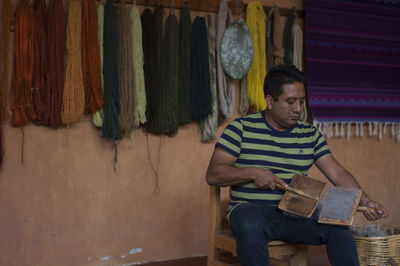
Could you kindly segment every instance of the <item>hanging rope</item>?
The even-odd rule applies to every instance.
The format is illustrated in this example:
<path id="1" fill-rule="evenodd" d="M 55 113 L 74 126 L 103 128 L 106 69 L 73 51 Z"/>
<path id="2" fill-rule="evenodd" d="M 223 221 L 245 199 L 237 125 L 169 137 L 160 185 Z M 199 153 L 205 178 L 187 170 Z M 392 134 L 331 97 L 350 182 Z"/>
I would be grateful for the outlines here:
<path id="1" fill-rule="evenodd" d="M 49 89 L 47 85 L 47 54 L 47 32 L 46 9 L 46 5 L 45 0 L 38 0 L 34 2 L 35 24 L 35 36 L 34 45 L 35 53 L 33 80 L 32 99 L 34 107 L 36 114 L 36 119 L 35 123 L 42 125 L 46 125 L 50 118 L 49 109 L 50 100 Z"/>
<path id="2" fill-rule="evenodd" d="M 180 17 L 179 34 L 179 67 L 180 71 L 179 76 L 179 97 L 178 112 L 179 124 L 183 125 L 191 123 L 190 98 L 190 58 L 191 36 L 191 21 L 190 8 L 184 7 L 181 11 Z"/>
<path id="3" fill-rule="evenodd" d="M 50 96 L 50 102 L 49 109 L 50 119 L 47 124 L 54 128 L 62 126 L 61 112 L 63 96 L 64 74 L 64 66 L 65 44 L 66 44 L 65 37 L 66 34 L 64 9 L 62 1 L 56 0 L 50 0 L 48 10 L 48 35 L 47 33 L 48 41 L 48 85 L 49 87 L 48 91 Z"/>
<path id="4" fill-rule="evenodd" d="M 150 154 L 149 141 L 149 137 L 147 133 L 146 135 L 146 143 L 148 159 L 152 170 L 155 176 L 155 185 L 153 189 L 153 193 L 154 195 L 158 195 L 160 194 L 159 179 L 159 169 L 161 150 L 162 140 L 163 136 L 159 136 L 159 143 L 157 155 L 157 159 L 156 168 L 153 164 Z"/>
<path id="5" fill-rule="evenodd" d="M 208 62 L 209 64 L 210 78 L 211 100 L 211 112 L 206 119 L 200 121 L 200 127 L 202 135 L 202 140 L 204 142 L 216 139 L 216 133 L 218 125 L 218 117 L 217 94 L 216 69 L 215 46 L 215 35 L 216 37 L 215 24 L 214 19 L 212 15 L 207 15 L 205 20 L 207 29 L 208 37 L 208 44 L 209 58 Z"/>
<path id="6" fill-rule="evenodd" d="M 155 26 L 155 17 L 150 9 L 146 8 L 143 12 L 141 16 L 142 29 L 143 52 L 144 64 L 143 68 L 144 68 L 145 87 L 146 93 L 146 116 L 147 122 L 145 126 L 147 132 L 151 132 L 152 126 L 155 118 L 156 110 L 156 106 L 154 100 L 156 96 L 155 79 L 157 74 L 156 72 L 155 49 L 156 51 L 155 42 L 155 38 L 154 34 Z"/>
<path id="7" fill-rule="evenodd" d="M 63 123 L 68 125 L 78 120 L 83 116 L 85 105 L 85 93 L 82 74 L 82 53 L 81 46 L 82 38 L 81 40 L 82 20 L 82 6 L 80 0 L 70 0 L 68 10 L 68 14 L 66 34 L 66 62 L 65 79 L 63 97 L 62 119 Z"/>
<path id="8" fill-rule="evenodd" d="M 134 119 L 135 117 L 135 128 L 142 124 L 146 123 L 146 98 L 145 83 L 143 65 L 143 59 L 142 36 L 142 27 L 138 8 L 134 5 L 131 10 L 130 16 L 132 23 L 131 31 L 133 50 L 133 64 L 135 95 L 136 102 Z"/>
<path id="9" fill-rule="evenodd" d="M 102 2 L 100 2 L 97 9 L 97 13 L 98 21 L 97 20 L 98 26 L 98 43 L 100 58 L 100 66 L 101 82 L 102 94 L 103 92 L 104 85 L 103 68 L 103 40 L 104 20 L 104 6 Z M 101 107 L 101 109 L 95 112 L 92 120 L 96 127 L 102 127 L 103 123 L 103 110 Z M 103 93 L 102 96 L 103 98 Z"/>
<path id="10" fill-rule="evenodd" d="M 120 102 L 120 110 L 119 117 L 121 129 L 124 132 L 128 132 L 135 127 L 135 119 L 134 117 L 136 100 L 135 97 L 135 91 L 133 71 L 132 39 L 131 36 L 131 27 L 130 10 L 123 3 L 118 9 L 117 18 L 118 26 L 117 24 L 118 34 L 118 74 L 119 80 Z"/>
<path id="11" fill-rule="evenodd" d="M 265 21 L 266 17 L 262 5 L 258 2 L 253 1 L 248 4 L 246 16 L 246 21 L 248 25 L 253 39 L 254 49 L 254 58 L 252 66 L 247 74 L 248 96 L 250 104 L 257 110 L 255 111 L 263 110 L 266 108 L 266 104 L 263 91 L 263 87 L 264 79 L 266 75 L 266 71 L 265 36 L 266 31 L 265 28 Z"/>
<path id="12" fill-rule="evenodd" d="M 10 21 L 11 7 L 10 0 L 4 0 L 2 8 L 2 40 L 2 58 L 0 63 L 1 65 L 1 69 L 0 98 L 0 121 L 4 121 L 9 119 L 8 104 L 7 105 L 8 100 L 9 78 L 9 50 L 10 28 Z"/>
<path id="13" fill-rule="evenodd" d="M 177 44 L 179 41 L 178 37 L 179 31 L 177 18 L 175 14 L 171 13 L 167 18 L 165 27 L 165 31 L 163 43 L 163 48 L 165 52 L 162 55 L 161 60 L 161 85 L 158 89 L 159 101 L 159 107 L 156 119 L 156 130 L 161 134 L 172 136 L 176 134 L 178 129 L 178 90 L 179 82 L 178 75 L 179 71 L 178 56 L 178 48 Z"/>
<path id="14" fill-rule="evenodd" d="M 190 71 L 190 102 L 192 117 L 193 120 L 201 121 L 207 117 L 212 111 L 211 103 L 210 74 L 209 69 L 207 32 L 205 19 L 201 17 L 196 17 L 193 23 L 192 34 L 191 58 Z"/>
<path id="15" fill-rule="evenodd" d="M 82 32 L 81 36 L 82 40 L 82 70 L 85 95 L 85 108 L 84 113 L 86 114 L 93 115 L 96 111 L 101 109 L 103 104 L 102 84 L 101 75 L 100 57 L 98 31 L 98 21 L 95 0 L 86 0 L 82 2 Z"/>
<path id="16" fill-rule="evenodd" d="M 226 28 L 230 25 L 231 19 L 231 13 L 228 5 L 226 0 L 222 0 L 220 3 L 218 12 L 217 16 L 216 27 L 216 42 L 217 64 L 218 91 L 219 97 L 219 108 L 221 112 L 224 117 L 228 118 L 232 116 L 234 111 L 235 97 L 235 86 L 233 80 L 228 77 L 224 72 L 221 62 L 220 57 L 220 49 L 222 38 Z"/>
<path id="17" fill-rule="evenodd" d="M 120 139 L 122 138 L 120 130 L 120 126 L 118 117 L 120 110 L 119 82 L 118 77 L 118 64 L 117 59 L 118 39 L 116 19 L 117 20 L 116 9 L 113 5 L 111 0 L 108 0 L 105 6 L 104 15 L 104 55 L 103 69 L 104 83 L 104 103 L 103 108 L 104 114 L 104 118 L 102 130 L 104 136 L 111 139 Z"/>
<path id="18" fill-rule="evenodd" d="M 152 86 L 149 86 L 149 91 L 147 91 L 148 96 L 147 103 L 149 114 L 147 115 L 147 119 L 146 130 L 151 133 L 160 134 L 161 132 L 160 128 L 157 123 L 159 119 L 160 97 L 159 92 L 161 84 L 161 52 L 163 48 L 165 49 L 162 44 L 163 42 L 163 9 L 161 6 L 157 6 L 154 11 L 154 24 L 153 35 L 152 39 L 154 47 L 153 51 L 152 60 L 150 63 L 152 83 Z"/>
<path id="19" fill-rule="evenodd" d="M 285 24 L 283 35 L 284 60 L 285 64 L 292 65 L 293 63 L 293 33 L 292 35 L 293 30 L 293 26 L 295 21 L 296 15 L 296 10 L 294 6 L 290 11 Z"/>

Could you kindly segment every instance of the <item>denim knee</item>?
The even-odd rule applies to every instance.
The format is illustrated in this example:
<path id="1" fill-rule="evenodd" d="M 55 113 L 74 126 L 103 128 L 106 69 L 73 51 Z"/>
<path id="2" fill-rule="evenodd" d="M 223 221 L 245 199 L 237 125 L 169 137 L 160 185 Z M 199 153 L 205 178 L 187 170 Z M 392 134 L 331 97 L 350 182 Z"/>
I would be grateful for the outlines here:
<path id="1" fill-rule="evenodd" d="M 230 223 L 233 234 L 238 238 L 240 238 L 246 241 L 256 241 L 256 239 L 262 238 L 263 241 L 269 241 L 270 233 L 268 229 L 268 222 L 267 224 L 265 218 L 259 210 L 255 211 L 256 208 L 252 206 L 248 206 L 247 204 L 243 204 L 243 206 L 239 206 L 234 209 L 231 214 L 230 219 Z"/>

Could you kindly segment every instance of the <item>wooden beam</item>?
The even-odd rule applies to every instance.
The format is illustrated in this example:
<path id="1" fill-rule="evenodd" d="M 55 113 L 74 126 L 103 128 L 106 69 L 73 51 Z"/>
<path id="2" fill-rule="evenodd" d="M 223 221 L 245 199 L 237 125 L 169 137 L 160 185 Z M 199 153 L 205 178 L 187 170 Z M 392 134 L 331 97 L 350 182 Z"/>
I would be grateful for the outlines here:
<path id="1" fill-rule="evenodd" d="M 186 5 L 190 10 L 196 11 L 200 11 L 212 13 L 217 13 L 219 6 L 219 1 L 213 0 L 136 0 L 112 0 L 115 2 L 120 2 L 125 1 L 126 3 L 133 4 L 135 1 L 137 5 L 150 6 L 155 6 L 160 5 L 165 8 L 169 8 L 173 5 L 174 9 L 179 9 Z M 238 8 L 236 1 L 233 0 L 227 3 L 230 7 L 233 15 L 237 15 L 237 9 L 244 13 L 248 4 L 240 0 Z M 280 14 L 282 16 L 288 16 L 290 12 L 291 8 L 279 8 Z M 298 18 L 304 18 L 304 10 L 297 10 Z M 264 6 L 264 9 L 267 15 L 269 10 L 273 6 Z M 277 4 L 279 1 L 277 0 Z"/>

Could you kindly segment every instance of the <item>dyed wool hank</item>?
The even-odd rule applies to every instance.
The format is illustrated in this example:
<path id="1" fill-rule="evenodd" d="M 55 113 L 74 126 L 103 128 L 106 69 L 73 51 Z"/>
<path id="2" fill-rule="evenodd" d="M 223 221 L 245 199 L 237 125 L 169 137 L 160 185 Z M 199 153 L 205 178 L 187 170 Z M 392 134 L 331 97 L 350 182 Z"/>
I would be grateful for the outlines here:
<path id="1" fill-rule="evenodd" d="M 209 62 L 208 58 L 209 54 L 208 49 L 208 40 L 205 19 L 201 17 L 196 17 L 193 23 L 192 31 L 190 75 L 190 102 L 192 117 L 193 120 L 200 121 L 206 118 L 212 111 L 211 101 L 210 78 Z"/>
<path id="2" fill-rule="evenodd" d="M 34 60 L 34 65 L 32 99 L 36 115 L 36 123 L 40 125 L 44 125 L 50 120 L 50 99 L 49 88 L 47 85 L 47 72 L 48 68 L 47 55 L 47 30 L 46 5 L 45 0 L 38 0 L 34 2 L 35 18 L 35 42 L 34 47 L 35 51 Z"/>
<path id="3" fill-rule="evenodd" d="M 83 82 L 81 57 L 82 53 L 81 48 L 81 33 L 82 27 L 81 20 L 82 6 L 80 0 L 69 0 L 68 17 L 66 33 L 67 33 L 66 40 L 66 62 L 65 79 L 63 95 L 62 122 L 68 125 L 78 120 L 83 116 L 85 105 L 85 94 Z"/>
<path id="4" fill-rule="evenodd" d="M 56 0 L 49 0 L 47 24 L 48 26 L 47 38 L 48 52 L 48 80 L 47 84 L 50 97 L 50 119 L 46 124 L 54 128 L 62 126 L 61 112 L 63 97 L 64 75 L 64 63 L 66 27 L 64 9 L 62 1 Z"/>
<path id="5" fill-rule="evenodd" d="M 86 0 L 82 2 L 82 70 L 85 93 L 85 114 L 93 115 L 96 111 L 101 109 L 103 104 L 102 81 L 101 74 L 100 55 L 98 29 L 98 21 L 95 0 Z"/>
<path id="6" fill-rule="evenodd" d="M 254 50 L 254 58 L 252 66 L 248 72 L 247 76 L 248 94 L 249 102 L 251 106 L 255 108 L 256 111 L 260 110 L 264 110 L 266 108 L 266 104 L 263 91 L 263 85 L 266 74 L 266 58 L 265 49 L 266 43 L 265 32 L 266 34 L 265 25 L 265 21 L 266 17 L 263 8 L 259 2 L 250 2 L 247 7 L 246 20 L 250 31 L 253 38 Z"/>
<path id="7" fill-rule="evenodd" d="M 145 83 L 143 65 L 143 59 L 142 36 L 142 27 L 138 8 L 134 5 L 131 10 L 130 16 L 132 23 L 131 31 L 132 41 L 132 47 L 133 69 L 134 76 L 135 98 L 135 111 L 134 115 L 135 121 L 135 127 L 137 127 L 141 124 L 143 124 L 147 121 L 146 118 L 146 98 Z"/>

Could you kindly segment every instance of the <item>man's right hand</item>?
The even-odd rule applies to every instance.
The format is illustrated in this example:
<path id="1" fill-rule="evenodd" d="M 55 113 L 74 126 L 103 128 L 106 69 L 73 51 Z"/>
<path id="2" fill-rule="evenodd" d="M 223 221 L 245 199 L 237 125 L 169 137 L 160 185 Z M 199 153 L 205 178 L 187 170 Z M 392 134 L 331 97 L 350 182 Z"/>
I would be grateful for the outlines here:
<path id="1" fill-rule="evenodd" d="M 263 169 L 258 168 L 254 168 L 254 181 L 256 185 L 260 188 L 265 189 L 269 189 L 274 190 L 276 189 L 276 185 L 277 183 L 282 185 L 283 186 L 287 186 L 287 185 L 283 180 L 279 178 L 274 174 L 271 171 Z"/>

